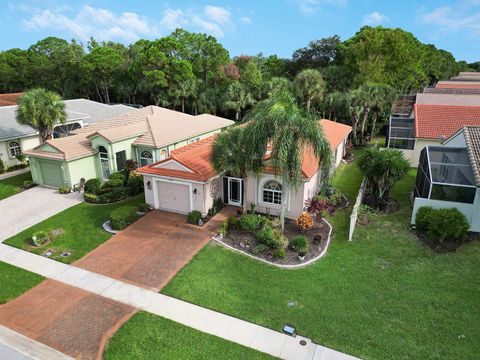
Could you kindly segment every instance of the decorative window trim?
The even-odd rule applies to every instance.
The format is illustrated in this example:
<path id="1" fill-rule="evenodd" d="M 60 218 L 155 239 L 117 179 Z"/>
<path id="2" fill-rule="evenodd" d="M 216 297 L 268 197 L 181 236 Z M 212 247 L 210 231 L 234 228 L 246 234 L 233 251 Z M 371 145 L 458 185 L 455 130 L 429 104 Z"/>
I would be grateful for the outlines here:
<path id="1" fill-rule="evenodd" d="M 267 179 L 263 184 L 261 192 L 261 197 L 262 203 L 276 205 L 282 205 L 282 185 L 279 181 L 272 179 Z"/>
<path id="2" fill-rule="evenodd" d="M 152 151 L 148 149 L 145 149 L 140 152 L 140 162 L 141 166 L 144 166 L 149 165 L 153 163 L 153 153 Z"/>
<path id="3" fill-rule="evenodd" d="M 8 143 L 9 153 L 10 158 L 15 158 L 17 154 L 18 155 L 21 154 L 21 146 L 19 141 L 15 140 L 13 141 L 11 141 Z"/>

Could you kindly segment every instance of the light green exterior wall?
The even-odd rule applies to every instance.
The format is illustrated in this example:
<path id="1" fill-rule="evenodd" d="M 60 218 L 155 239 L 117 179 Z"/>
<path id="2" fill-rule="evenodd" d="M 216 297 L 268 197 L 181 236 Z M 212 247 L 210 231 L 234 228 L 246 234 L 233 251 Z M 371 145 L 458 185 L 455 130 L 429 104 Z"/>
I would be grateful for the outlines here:
<path id="1" fill-rule="evenodd" d="M 66 180 L 71 188 L 72 187 L 80 183 L 80 179 L 84 178 L 86 180 L 98 177 L 97 167 L 98 169 L 98 157 L 95 155 L 93 155 L 88 157 L 71 161 L 67 163 L 68 169 L 67 174 L 68 178 Z"/>
<path id="2" fill-rule="evenodd" d="M 30 167 L 32 175 L 32 179 L 34 183 L 41 185 L 49 185 L 44 182 L 42 171 L 42 165 L 48 163 L 56 166 L 60 168 L 62 173 L 62 177 L 61 181 L 63 185 L 67 179 L 69 179 L 68 171 L 68 167 L 66 162 L 62 160 L 56 160 L 46 159 L 40 158 L 30 157 Z"/>
<path id="3" fill-rule="evenodd" d="M 81 178 L 87 180 L 91 178 L 102 178 L 98 153 L 91 156 L 66 162 L 64 161 L 30 157 L 33 181 L 40 185 L 44 185 L 41 169 L 42 162 L 54 163 L 62 168 L 63 178 L 63 182 L 71 187 L 79 183 Z M 174 150 L 190 143 L 192 139 L 198 138 L 203 139 L 221 131 L 222 130 L 216 130 L 185 140 L 157 149 L 141 146 L 134 146 L 133 143 L 137 137 L 111 143 L 106 139 L 101 136 L 96 136 L 91 138 L 91 147 L 96 150 L 99 146 L 103 146 L 107 149 L 109 156 L 109 167 L 111 173 L 117 172 L 116 153 L 121 151 L 125 151 L 127 160 L 129 159 L 140 160 L 139 155 L 142 150 L 151 150 L 153 154 L 153 162 L 160 161 L 160 155 L 163 149 L 167 151 L 167 156 Z M 42 149 L 47 152 L 59 152 L 54 148 L 46 144 Z"/>

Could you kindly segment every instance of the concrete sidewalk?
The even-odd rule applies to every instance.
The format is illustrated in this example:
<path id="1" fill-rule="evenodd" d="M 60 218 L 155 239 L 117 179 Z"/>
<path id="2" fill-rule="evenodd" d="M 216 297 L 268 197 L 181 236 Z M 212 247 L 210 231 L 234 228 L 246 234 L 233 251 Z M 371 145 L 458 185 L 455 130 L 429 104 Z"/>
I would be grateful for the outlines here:
<path id="1" fill-rule="evenodd" d="M 133 285 L 101 275 L 73 266 L 68 265 L 21 250 L 0 243 L 0 261 L 34 272 L 43 276 L 90 292 L 104 297 L 163 317 L 193 328 L 283 359 L 302 360 L 352 360 L 356 358 L 313 343 L 309 339 L 298 336 L 293 337 L 217 312 Z"/>
<path id="2" fill-rule="evenodd" d="M 28 167 L 26 168 L 0 174 L 0 180 L 6 179 L 12 177 L 25 173 L 30 172 L 30 168 Z"/>
<path id="3" fill-rule="evenodd" d="M 65 195 L 59 194 L 57 189 L 47 188 L 38 186 L 9 197 L 0 201 L 0 242 L 1 242 L 22 231 L 62 211 L 83 201 L 77 192 Z"/>

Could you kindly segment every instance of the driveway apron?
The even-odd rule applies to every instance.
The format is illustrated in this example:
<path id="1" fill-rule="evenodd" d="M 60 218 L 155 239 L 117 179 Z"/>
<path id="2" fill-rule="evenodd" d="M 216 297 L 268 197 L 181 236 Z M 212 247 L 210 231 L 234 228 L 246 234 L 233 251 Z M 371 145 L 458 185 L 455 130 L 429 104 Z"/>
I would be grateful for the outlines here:
<path id="1" fill-rule="evenodd" d="M 229 209 L 225 209 L 202 227 L 186 224 L 186 216 L 174 213 L 161 211 L 152 211 L 124 230 L 114 236 L 108 241 L 72 265 L 120 280 L 148 288 L 158 290 L 165 286 L 174 275 L 200 250 L 206 245 L 214 232 L 229 213 Z"/>

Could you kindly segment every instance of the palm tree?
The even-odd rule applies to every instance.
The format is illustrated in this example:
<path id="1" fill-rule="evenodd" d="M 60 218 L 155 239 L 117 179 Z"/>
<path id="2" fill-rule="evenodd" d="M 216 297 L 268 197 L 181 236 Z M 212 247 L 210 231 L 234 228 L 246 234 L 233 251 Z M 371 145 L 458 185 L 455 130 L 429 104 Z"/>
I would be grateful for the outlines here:
<path id="1" fill-rule="evenodd" d="M 227 88 L 224 105 L 225 109 L 233 110 L 236 112 L 235 119 L 237 122 L 240 121 L 242 112 L 247 106 L 254 105 L 255 101 L 251 93 L 239 82 L 235 81 L 230 84 Z"/>
<path id="2" fill-rule="evenodd" d="M 310 69 L 306 69 L 297 74 L 293 82 L 293 86 L 295 94 L 299 100 L 306 108 L 309 113 L 313 101 L 321 101 L 323 98 L 326 89 L 326 85 L 323 79 L 322 75 L 318 70 Z"/>
<path id="3" fill-rule="evenodd" d="M 388 198 L 389 193 L 396 181 L 402 178 L 408 173 L 410 166 L 408 162 L 401 151 L 396 149 L 381 149 L 377 147 L 370 147 L 363 152 L 359 160 L 359 167 L 366 179 L 367 183 L 367 190 L 372 197 L 372 205 L 381 209 Z"/>
<path id="4" fill-rule="evenodd" d="M 257 173 L 261 170 L 262 158 L 249 158 L 247 152 L 247 144 L 245 137 L 245 128 L 237 126 L 229 129 L 217 135 L 213 144 L 211 161 L 216 172 L 229 174 L 232 176 L 242 178 L 244 186 L 243 192 L 247 194 L 247 178 L 248 172 L 252 172 Z M 243 203 L 243 209 L 245 213 L 247 204 L 245 200 Z"/>
<path id="5" fill-rule="evenodd" d="M 198 112 L 202 113 L 206 113 L 216 115 L 217 111 L 217 91 L 214 87 L 210 87 L 200 92 L 196 100 L 196 105 Z"/>
<path id="6" fill-rule="evenodd" d="M 181 105 L 182 112 L 185 112 L 185 101 L 190 97 L 194 97 L 197 92 L 197 84 L 194 78 L 188 78 L 183 80 L 182 80 L 176 84 L 171 92 L 172 97 L 174 98 L 174 102 Z"/>
<path id="7" fill-rule="evenodd" d="M 317 119 L 302 114 L 293 97 L 287 93 L 275 93 L 272 97 L 257 104 L 247 117 L 247 122 L 245 139 L 247 146 L 247 157 L 252 158 L 262 158 L 267 150 L 267 146 L 271 146 L 271 165 L 282 177 L 282 204 L 280 217 L 283 231 L 288 194 L 292 189 L 297 188 L 303 179 L 301 170 L 304 152 L 306 148 L 312 151 L 315 156 L 321 161 L 323 184 L 329 179 L 332 158 L 330 146 L 324 135 Z"/>
<path id="8" fill-rule="evenodd" d="M 39 88 L 28 91 L 19 99 L 19 103 L 16 112 L 16 118 L 18 123 L 25 125 L 34 125 L 39 131 L 43 142 L 44 141 L 51 138 L 54 126 L 59 123 L 65 123 L 67 117 L 65 109 L 65 104 L 59 95 L 55 93 L 42 88 Z"/>

